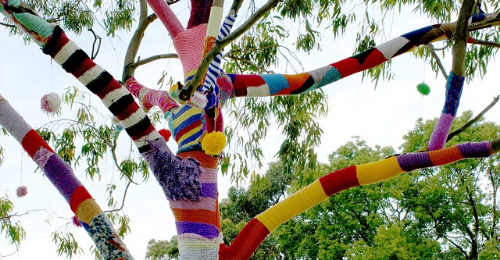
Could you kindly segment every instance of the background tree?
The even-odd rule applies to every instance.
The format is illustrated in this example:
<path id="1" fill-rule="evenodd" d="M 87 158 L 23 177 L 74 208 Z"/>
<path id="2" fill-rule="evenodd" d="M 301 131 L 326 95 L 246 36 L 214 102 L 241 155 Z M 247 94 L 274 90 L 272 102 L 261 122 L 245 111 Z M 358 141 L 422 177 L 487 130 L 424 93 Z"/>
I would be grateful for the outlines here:
<path id="1" fill-rule="evenodd" d="M 297 141 L 297 139 L 300 135 L 301 131 L 296 128 L 298 126 L 302 126 L 309 131 L 307 133 L 316 134 L 320 133 L 317 127 L 317 125 L 311 124 L 313 118 L 307 116 L 312 114 L 305 113 L 301 116 L 306 120 L 303 122 L 293 121 L 284 128 L 290 131 L 290 138 L 286 140 L 283 146 L 283 153 L 288 160 L 283 161 L 288 162 L 288 166 L 284 168 L 285 172 L 289 172 L 292 171 L 291 165 L 289 160 L 294 158 L 304 154 L 304 152 L 308 153 L 313 151 L 311 149 L 307 149 L 315 145 L 318 139 L 310 136 L 306 137 L 304 142 Z M 300 167 L 294 170 L 299 170 L 306 165 L 313 166 L 314 164 L 315 157 L 313 154 L 309 154 L 306 156 L 302 156 L 299 158 L 307 158 L 303 161 L 299 160 L 299 162 L 296 166 Z M 294 98 L 287 99 L 275 98 L 279 101 L 283 100 L 286 104 L 285 108 L 291 108 L 298 104 L 298 100 L 299 101 L 303 102 L 303 99 L 299 100 L 298 98 Z M 286 14 L 290 11 L 290 14 L 300 15 L 298 11 L 294 13 L 293 9 L 288 6 L 284 5 L 284 10 L 282 14 Z M 305 146 L 301 148 L 298 148 L 293 145 L 295 143 L 303 143 Z M 317 100 L 316 92 L 309 95 L 313 100 Z M 292 118 L 297 114 L 302 115 L 299 113 L 288 113 L 285 115 L 293 115 Z M 303 6 L 299 11 L 308 10 L 307 6 Z M 255 151 L 251 154 L 257 155 L 259 154 L 258 150 L 252 150 Z M 13 11 L 20 11 L 24 12 L 26 10 L 22 8 Z M 71 134 L 68 133 L 65 138 L 71 137 Z M 279 120 L 281 120 L 278 114 L 278 122 L 283 122 Z M 227 163 L 222 165 L 228 168 Z M 310 40 L 311 37 L 304 37 Z M 311 25 L 306 24 L 306 28 Z M 242 172 L 245 172 L 245 166 Z M 255 144 L 255 141 L 250 143 Z M 288 109 L 284 111 L 291 111 Z M 288 10 L 285 8 L 291 8 Z M 6 11 L 12 11 L 11 9 Z M 315 110 L 318 110 L 316 106 Z M 140 165 L 139 163 L 134 165 Z M 268 3 L 272 4 L 273 2 Z"/>

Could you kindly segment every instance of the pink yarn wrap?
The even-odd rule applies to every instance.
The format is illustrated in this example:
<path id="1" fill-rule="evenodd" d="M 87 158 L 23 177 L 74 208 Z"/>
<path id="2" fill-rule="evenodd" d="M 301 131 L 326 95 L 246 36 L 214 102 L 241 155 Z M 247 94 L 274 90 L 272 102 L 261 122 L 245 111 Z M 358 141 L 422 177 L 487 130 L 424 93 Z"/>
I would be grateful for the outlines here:
<path id="1" fill-rule="evenodd" d="M 207 28 L 207 24 L 203 24 L 184 31 L 178 34 L 174 41 L 174 45 L 183 66 L 183 71 L 185 76 L 191 71 L 196 70 L 201 63 L 203 46 Z"/>
<path id="2" fill-rule="evenodd" d="M 173 11 L 171 9 L 165 1 L 146 0 L 147 3 L 152 9 L 167 29 L 172 38 L 176 38 L 178 33 L 184 31 L 184 28 Z"/>
<path id="3" fill-rule="evenodd" d="M 168 91 L 156 90 L 149 89 L 144 86 L 137 81 L 133 76 L 126 81 L 126 87 L 134 96 L 139 97 L 141 90 L 147 90 L 146 94 L 142 98 L 141 102 L 145 109 L 150 109 L 154 106 L 158 106 L 164 114 L 165 113 L 173 108 L 178 107 L 177 102 L 169 95 Z"/>

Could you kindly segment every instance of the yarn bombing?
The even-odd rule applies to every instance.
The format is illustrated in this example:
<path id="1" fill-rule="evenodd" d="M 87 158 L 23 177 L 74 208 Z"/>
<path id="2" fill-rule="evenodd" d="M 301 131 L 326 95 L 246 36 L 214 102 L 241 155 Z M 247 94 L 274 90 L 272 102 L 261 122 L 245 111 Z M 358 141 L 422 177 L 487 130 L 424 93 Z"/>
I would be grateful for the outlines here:
<path id="1" fill-rule="evenodd" d="M 21 198 L 27 195 L 28 191 L 28 188 L 25 186 L 19 186 L 16 190 L 16 194 L 18 198 Z"/>
<path id="2" fill-rule="evenodd" d="M 379 182 L 416 169 L 442 165 L 466 158 L 488 157 L 494 152 L 489 142 L 463 144 L 444 149 L 437 145 L 432 151 L 393 156 L 377 162 L 347 167 L 321 177 L 308 186 L 289 196 L 251 220 L 238 235 L 229 247 L 224 244 L 221 233 L 217 186 L 217 168 L 219 157 L 210 155 L 218 155 L 227 143 L 224 136 L 220 106 L 223 99 L 244 96 L 265 96 L 299 94 L 314 90 L 358 72 L 371 68 L 408 51 L 419 45 L 446 38 L 446 32 L 450 31 L 450 24 L 436 25 L 422 28 L 348 58 L 309 72 L 292 75 L 279 74 L 253 75 L 223 74 L 216 62 L 210 69 L 213 76 L 206 82 L 209 87 L 205 92 L 211 94 L 202 110 L 204 100 L 196 100 L 178 108 L 172 99 L 181 85 L 174 85 L 169 93 L 154 91 L 144 92 L 141 86 L 129 81 L 130 89 L 146 109 L 151 106 L 160 106 L 170 122 L 172 133 L 178 144 L 177 157 L 170 151 L 164 140 L 166 133 L 157 132 L 144 112 L 134 101 L 132 95 L 106 71 L 95 63 L 57 27 L 52 32 L 52 26 L 41 19 L 30 14 L 11 14 L 5 9 L 8 18 L 15 23 L 26 24 L 21 27 L 43 47 L 43 52 L 51 56 L 64 70 L 73 75 L 92 92 L 101 98 L 104 104 L 119 120 L 152 170 L 169 201 L 176 223 L 181 259 L 248 259 L 267 235 L 283 223 L 340 191 L 352 187 Z M 133 259 L 114 230 L 111 223 L 88 192 L 74 175 L 69 165 L 62 160 L 32 128 L 24 124 L 4 100 L 0 95 L 0 122 L 21 144 L 67 201 L 80 222 L 93 240 L 103 259 Z M 187 82 L 197 68 L 202 57 L 200 50 L 203 46 L 203 35 L 207 30 L 206 22 L 210 0 L 193 1 L 192 14 L 186 31 L 164 1 L 146 0 L 168 29 L 182 63 Z M 453 121 L 459 102 L 463 78 L 450 74 L 445 105 L 438 129 L 445 129 Z M 8 5 L 19 5 L 19 1 L 8 1 Z M 486 15 L 479 15 L 472 20 L 485 19 Z M 442 140 L 443 135 L 436 135 L 438 140 Z"/>
<path id="3" fill-rule="evenodd" d="M 59 95 L 55 93 L 49 93 L 45 95 L 44 95 L 41 100 L 41 109 L 45 112 L 51 114 L 58 113 L 56 112 L 60 109 L 61 103 L 61 99 Z"/>

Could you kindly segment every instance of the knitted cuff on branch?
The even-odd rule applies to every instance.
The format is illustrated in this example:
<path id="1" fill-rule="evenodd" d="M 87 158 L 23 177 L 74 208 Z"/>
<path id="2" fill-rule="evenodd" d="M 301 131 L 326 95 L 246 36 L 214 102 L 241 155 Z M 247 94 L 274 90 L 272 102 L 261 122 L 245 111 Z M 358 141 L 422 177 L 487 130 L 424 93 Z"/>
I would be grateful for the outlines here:
<path id="1" fill-rule="evenodd" d="M 465 77 L 461 76 L 454 75 L 453 72 L 450 72 L 447 82 L 446 87 L 446 97 L 444 107 L 441 113 L 447 114 L 451 114 L 449 115 L 455 116 L 458 108 L 463 88 Z"/>
<path id="2" fill-rule="evenodd" d="M 144 108 L 148 110 L 154 106 L 158 106 L 164 114 L 174 108 L 179 106 L 177 102 L 170 96 L 168 91 L 156 90 L 150 89 L 141 84 L 133 77 L 132 77 L 127 80 L 126 84 L 126 88 L 136 97 L 141 101 Z"/>

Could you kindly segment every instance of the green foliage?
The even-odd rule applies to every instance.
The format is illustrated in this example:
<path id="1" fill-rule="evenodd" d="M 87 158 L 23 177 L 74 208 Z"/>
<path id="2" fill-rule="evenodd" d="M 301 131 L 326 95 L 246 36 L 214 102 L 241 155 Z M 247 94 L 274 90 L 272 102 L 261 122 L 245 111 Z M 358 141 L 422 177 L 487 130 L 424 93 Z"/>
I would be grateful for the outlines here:
<path id="1" fill-rule="evenodd" d="M 72 233 L 68 232 L 66 232 L 56 231 L 52 233 L 52 240 L 58 247 L 57 251 L 58 255 L 65 255 L 69 258 L 72 259 L 71 258 L 80 254 L 83 253 L 83 249 L 79 246 Z"/>
<path id="2" fill-rule="evenodd" d="M 118 31 L 123 30 L 130 30 L 133 24 L 135 8 L 138 2 L 133 0 L 106 1 L 98 0 L 56 0 L 52 1 L 40 0 L 26 0 L 25 2 L 30 6 L 42 17 L 50 22 L 59 24 L 65 29 L 80 34 L 96 24 L 103 24 L 108 36 L 115 36 Z M 12 26 L 11 31 L 14 34 L 21 34 L 21 31 Z"/>
<path id="3" fill-rule="evenodd" d="M 179 259 L 179 252 L 178 245 L 177 236 L 173 236 L 170 241 L 152 239 L 148 241 L 146 256 L 146 260 L 174 260 Z"/>
<path id="4" fill-rule="evenodd" d="M 0 197 L 0 235 L 2 232 L 11 244 L 19 245 L 24 238 L 25 238 L 26 234 L 19 221 L 16 221 L 12 219 L 15 215 L 14 211 L 14 206 L 11 200 L 6 197 Z"/>

